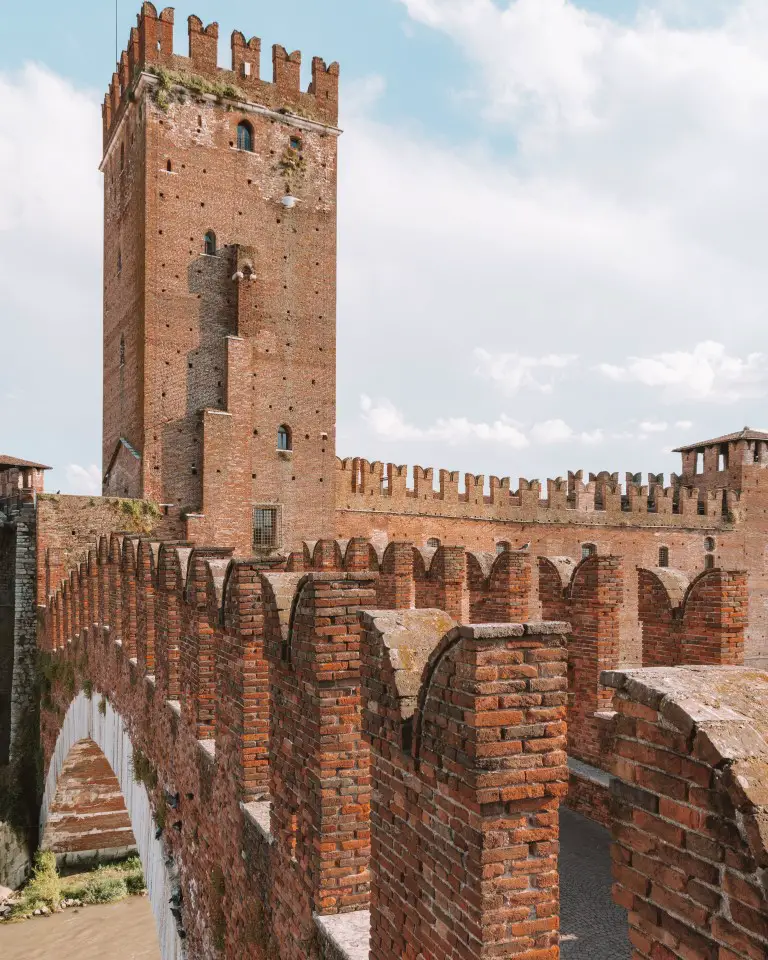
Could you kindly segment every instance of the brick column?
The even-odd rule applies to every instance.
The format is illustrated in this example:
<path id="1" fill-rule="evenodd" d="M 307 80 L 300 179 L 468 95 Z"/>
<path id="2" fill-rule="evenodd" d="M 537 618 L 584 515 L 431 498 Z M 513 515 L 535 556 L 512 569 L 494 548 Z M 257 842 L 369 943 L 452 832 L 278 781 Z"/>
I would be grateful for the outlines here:
<path id="1" fill-rule="evenodd" d="M 374 574 L 312 573 L 301 579 L 286 629 L 281 630 L 274 613 L 266 607 L 272 712 L 270 726 L 271 821 L 275 844 L 275 925 L 285 939 L 285 958 L 303 957 L 301 942 L 312 933 L 313 914 L 328 915 L 368 906 L 369 890 L 370 827 L 369 822 L 370 789 L 369 752 L 361 731 L 359 610 L 375 602 Z"/>
<path id="2" fill-rule="evenodd" d="M 744 638 L 748 615 L 748 590 L 746 573 L 714 570 L 703 573 L 692 585 L 687 595 L 683 614 L 681 662 L 685 664 L 740 665 L 744 663 Z"/>
<path id="3" fill-rule="evenodd" d="M 419 956 L 461 960 L 514 957 L 518 960 L 554 960 L 558 959 L 559 893 L 557 866 L 558 806 L 567 789 L 565 704 L 566 674 L 565 624 L 496 625 L 451 628 L 449 618 L 438 610 L 364 613 L 364 729 L 372 744 L 372 855 L 371 960 L 395 960 Z"/>
<path id="4" fill-rule="evenodd" d="M 572 627 L 569 645 L 569 713 L 568 717 L 569 753 L 597 766 L 605 764 L 606 738 L 609 734 L 607 722 L 595 714 L 610 713 L 612 706 L 612 694 L 599 682 L 602 671 L 616 668 L 619 661 L 620 612 L 623 599 L 623 571 L 620 557 L 593 556 L 583 561 L 575 570 L 570 588 L 569 617 Z"/>

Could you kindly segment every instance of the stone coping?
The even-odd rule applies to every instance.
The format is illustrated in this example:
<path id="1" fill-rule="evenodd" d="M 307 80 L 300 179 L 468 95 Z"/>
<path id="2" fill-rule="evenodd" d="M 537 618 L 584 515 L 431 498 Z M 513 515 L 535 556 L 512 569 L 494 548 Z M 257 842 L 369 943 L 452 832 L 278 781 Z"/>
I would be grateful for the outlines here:
<path id="1" fill-rule="evenodd" d="M 568 761 L 569 772 L 579 777 L 604 788 L 609 789 L 613 778 L 611 774 L 575 758 L 569 756 Z"/>
<path id="2" fill-rule="evenodd" d="M 325 917 L 316 916 L 315 921 L 319 930 L 326 960 L 368 960 L 370 945 L 370 928 L 371 918 L 369 909 Z"/>

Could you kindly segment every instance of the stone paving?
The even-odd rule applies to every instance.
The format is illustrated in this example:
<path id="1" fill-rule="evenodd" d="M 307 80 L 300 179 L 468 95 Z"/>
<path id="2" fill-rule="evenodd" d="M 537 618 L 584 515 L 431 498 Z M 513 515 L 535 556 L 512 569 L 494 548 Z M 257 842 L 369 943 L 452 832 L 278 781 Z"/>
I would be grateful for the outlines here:
<path id="1" fill-rule="evenodd" d="M 561 960 L 629 960 L 631 955 L 626 912 L 614 904 L 611 897 L 610 834 L 605 828 L 562 806 L 561 819 L 560 885 L 561 889 Z"/>

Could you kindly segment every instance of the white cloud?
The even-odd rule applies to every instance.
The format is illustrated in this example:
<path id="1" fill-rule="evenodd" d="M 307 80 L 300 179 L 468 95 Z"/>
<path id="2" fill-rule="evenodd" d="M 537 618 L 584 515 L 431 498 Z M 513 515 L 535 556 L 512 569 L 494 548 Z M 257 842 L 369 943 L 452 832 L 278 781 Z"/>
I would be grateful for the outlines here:
<path id="1" fill-rule="evenodd" d="M 522 389 L 527 388 L 544 393 L 552 393 L 556 373 L 575 363 L 579 358 L 575 355 L 550 354 L 539 357 L 524 356 L 518 353 L 499 353 L 493 354 L 478 347 L 473 353 L 477 362 L 475 373 L 499 386 L 506 395 L 514 395 Z"/>
<path id="2" fill-rule="evenodd" d="M 536 423 L 531 429 L 530 434 L 531 440 L 535 443 L 543 445 L 571 442 L 577 442 L 587 444 L 600 444 L 604 438 L 604 432 L 600 429 L 578 432 L 560 418 Z"/>
<path id="3" fill-rule="evenodd" d="M 100 468 L 96 464 L 86 467 L 76 464 L 69 464 L 66 468 L 66 476 L 68 484 L 68 493 L 73 494 L 99 496 L 102 491 L 102 480 Z"/>
<path id="4" fill-rule="evenodd" d="M 707 401 L 719 403 L 731 403 L 746 399 L 758 399 L 768 394 L 768 358 L 762 353 L 752 353 L 743 358 L 728 356 L 724 345 L 709 340 L 697 345 L 693 350 L 658 354 L 650 357 L 631 357 L 625 366 L 600 364 L 599 369 L 607 377 L 616 382 L 641 384 L 648 387 L 660 388 L 662 399 L 668 402 L 683 400 Z"/>
<path id="5" fill-rule="evenodd" d="M 392 441 L 415 440 L 438 440 L 452 445 L 476 441 L 497 443 L 515 448 L 527 447 L 529 441 L 513 421 L 503 415 L 492 423 L 474 423 L 465 418 L 440 418 L 432 425 L 426 428 L 420 428 L 406 422 L 402 413 L 389 400 L 384 398 L 374 401 L 366 395 L 361 395 L 360 402 L 363 419 L 372 432 L 379 438 Z"/>
<path id="6" fill-rule="evenodd" d="M 3 388 L 23 401 L 23 416 L 7 417 L 3 426 L 2 451 L 55 466 L 45 482 L 50 489 L 66 489 L 65 464 L 72 459 L 90 463 L 100 456 L 101 389 L 101 177 L 96 168 L 102 151 L 99 100 L 39 66 L 29 64 L 21 73 L 0 73 L 0 301 L 3 311 L 0 357 L 3 361 Z"/>
<path id="7" fill-rule="evenodd" d="M 665 422 L 643 421 L 639 424 L 640 433 L 645 434 L 664 432 L 668 429 L 668 424 Z"/>

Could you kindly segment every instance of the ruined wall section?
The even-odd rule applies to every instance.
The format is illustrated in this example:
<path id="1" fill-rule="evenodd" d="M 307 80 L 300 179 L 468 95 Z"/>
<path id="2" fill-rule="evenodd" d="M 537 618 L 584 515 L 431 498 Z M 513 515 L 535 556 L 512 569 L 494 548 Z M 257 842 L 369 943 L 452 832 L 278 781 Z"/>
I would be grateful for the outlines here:
<path id="1" fill-rule="evenodd" d="M 617 756 L 612 798 L 614 899 L 629 912 L 630 937 L 637 960 L 666 957 L 762 958 L 768 954 L 768 908 L 765 875 L 768 864 L 767 822 L 768 746 L 765 706 L 768 695 L 768 674 L 744 668 L 712 667 L 683 667 L 673 670 L 660 668 L 604 674 L 603 682 L 615 690 Z"/>

